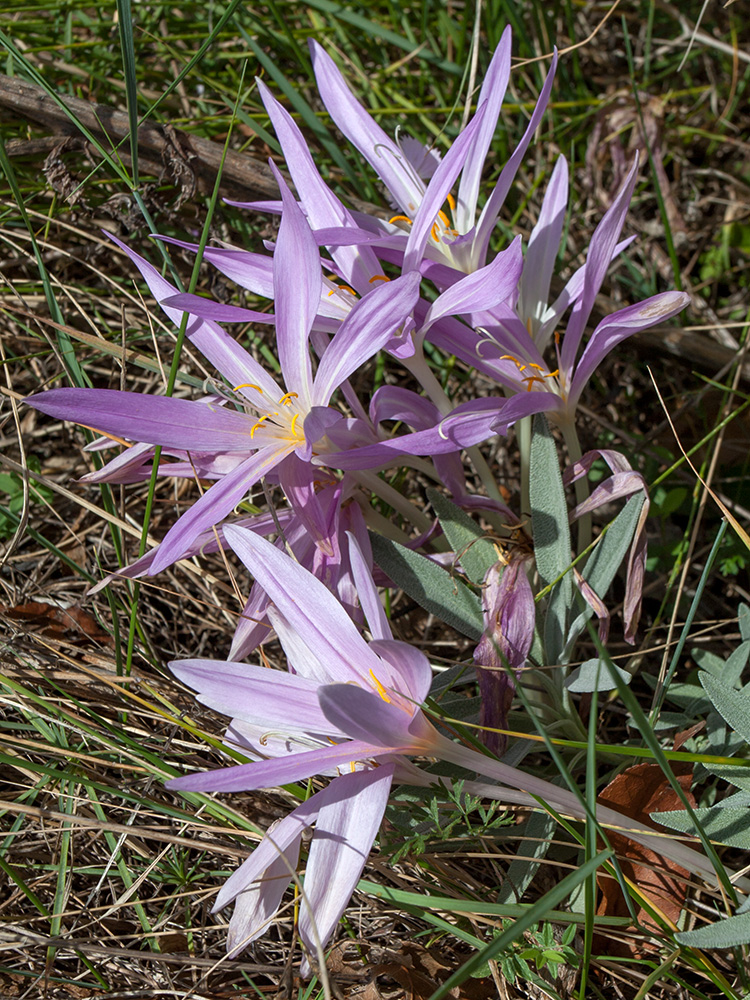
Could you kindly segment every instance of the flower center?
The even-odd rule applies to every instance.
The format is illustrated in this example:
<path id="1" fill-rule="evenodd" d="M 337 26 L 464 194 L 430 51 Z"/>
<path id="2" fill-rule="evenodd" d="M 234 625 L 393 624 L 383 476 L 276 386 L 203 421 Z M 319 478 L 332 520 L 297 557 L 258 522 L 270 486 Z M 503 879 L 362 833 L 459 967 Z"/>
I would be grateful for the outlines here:
<path id="1" fill-rule="evenodd" d="M 250 436 L 253 441 L 258 433 L 263 438 L 270 438 L 303 444 L 305 440 L 303 425 L 306 414 L 296 402 L 299 394 L 289 391 L 274 402 L 261 387 L 253 383 L 243 383 L 234 387 L 234 391 L 245 388 L 254 389 L 260 398 L 256 401 L 252 399 L 242 400 L 257 413 L 257 419 L 250 428 Z"/>

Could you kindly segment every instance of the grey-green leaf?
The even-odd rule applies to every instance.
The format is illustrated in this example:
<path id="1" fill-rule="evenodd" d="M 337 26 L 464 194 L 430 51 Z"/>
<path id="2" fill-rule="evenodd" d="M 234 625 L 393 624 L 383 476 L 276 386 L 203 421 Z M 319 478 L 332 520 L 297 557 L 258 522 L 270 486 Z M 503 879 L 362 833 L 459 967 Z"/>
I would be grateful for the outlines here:
<path id="1" fill-rule="evenodd" d="M 476 641 L 480 638 L 484 628 L 481 601 L 468 587 L 432 560 L 397 543 L 373 533 L 371 539 L 374 558 L 393 582 L 424 608 L 452 627 Z"/>
<path id="2" fill-rule="evenodd" d="M 632 678 L 630 674 L 607 660 L 593 658 L 584 662 L 578 667 L 573 670 L 565 682 L 565 687 L 570 691 L 576 693 L 590 693 L 594 691 L 608 691 L 616 688 L 617 684 L 611 674 L 615 670 L 625 684 L 629 684 Z"/>
<path id="3" fill-rule="evenodd" d="M 478 584 L 483 583 L 486 573 L 499 559 L 494 545 L 486 536 L 480 527 L 466 512 L 435 490 L 427 489 L 427 495 L 438 516 L 442 528 L 449 543 L 462 567 L 471 581 Z"/>
<path id="4" fill-rule="evenodd" d="M 703 949 L 720 949 L 734 947 L 750 943 L 750 911 L 737 916 L 730 917 L 692 931 L 682 932 L 675 935 L 677 941 L 687 946 Z"/>
<path id="5" fill-rule="evenodd" d="M 750 808 L 726 808 L 714 806 L 714 807 L 694 809 L 695 815 L 706 835 L 713 841 L 743 850 L 750 848 Z M 696 829 L 691 817 L 684 811 L 653 812 L 650 818 L 669 828 L 683 833 L 696 834 Z"/>
<path id="6" fill-rule="evenodd" d="M 548 664 L 560 662 L 568 630 L 567 624 L 573 601 L 573 578 L 567 571 L 571 563 L 571 546 L 567 506 L 556 445 L 544 416 L 540 414 L 534 418 L 529 461 L 529 489 L 534 550 L 537 569 L 541 578 L 548 584 L 561 577 L 550 592 L 544 626 L 545 659 Z"/>
<path id="7" fill-rule="evenodd" d="M 718 679 L 708 672 L 701 672 L 700 681 L 715 708 L 733 730 L 737 732 L 746 743 L 750 743 L 750 696 L 745 690 L 740 691 Z"/>

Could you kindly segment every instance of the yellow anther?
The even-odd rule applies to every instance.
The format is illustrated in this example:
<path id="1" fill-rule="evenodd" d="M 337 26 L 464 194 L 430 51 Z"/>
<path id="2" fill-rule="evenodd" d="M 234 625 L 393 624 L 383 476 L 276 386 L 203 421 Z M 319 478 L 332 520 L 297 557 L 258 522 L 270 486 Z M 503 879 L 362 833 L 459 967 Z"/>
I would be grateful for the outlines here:
<path id="1" fill-rule="evenodd" d="M 327 297 L 329 297 L 335 294 L 336 289 L 332 289 L 327 293 Z"/>
<path id="2" fill-rule="evenodd" d="M 298 412 L 292 419 L 291 424 L 291 432 L 294 436 L 296 433 L 295 427 L 300 415 Z"/>
<path id="3" fill-rule="evenodd" d="M 431 234 L 433 239 L 437 242 L 439 242 L 438 229 L 437 223 L 433 223 L 431 230 Z"/>
<path id="4" fill-rule="evenodd" d="M 254 424 L 250 431 L 251 440 L 253 438 L 256 431 L 261 425 L 265 420 L 269 419 L 269 413 L 260 417 L 258 421 Z"/>
<path id="5" fill-rule="evenodd" d="M 397 221 L 404 221 L 410 225 L 412 225 L 412 220 L 407 217 L 408 216 L 402 215 L 395 215 L 389 220 L 389 224 L 393 224 Z"/>
<path id="6" fill-rule="evenodd" d="M 373 283 L 377 281 L 382 281 L 389 282 L 391 279 L 385 275 L 375 275 L 369 279 L 368 283 Z"/>
<path id="7" fill-rule="evenodd" d="M 529 367 L 541 372 L 543 371 L 543 367 L 537 364 L 533 363 L 529 363 L 528 366 Z"/>
<path id="8" fill-rule="evenodd" d="M 453 213 L 456 209 L 456 203 L 455 199 L 452 194 L 448 193 L 446 199 L 450 208 Z"/>
<path id="9" fill-rule="evenodd" d="M 339 287 L 341 291 L 345 291 L 356 297 L 357 295 L 356 291 L 348 285 L 341 285 Z"/>
<path id="10" fill-rule="evenodd" d="M 446 229 L 449 228 L 449 220 L 446 214 L 442 210 L 438 212 L 438 217 L 443 223 Z"/>
<path id="11" fill-rule="evenodd" d="M 290 400 L 293 398 L 298 398 L 298 394 L 295 392 L 289 392 L 281 397 L 280 402 L 283 405 L 291 405 Z"/>
<path id="12" fill-rule="evenodd" d="M 553 378 L 558 376 L 559 374 L 559 369 L 555 369 L 557 370 L 551 371 L 545 375 L 543 375 L 543 378 Z"/>
<path id="13" fill-rule="evenodd" d="M 554 333 L 554 339 L 556 347 L 559 347 L 560 341 L 560 334 L 558 330 L 557 329 Z"/>
<path id="14" fill-rule="evenodd" d="M 387 703 L 391 703 L 391 699 L 388 695 L 385 688 L 381 682 L 380 682 L 371 669 L 369 672 L 375 685 L 377 691 L 381 698 Z"/>
<path id="15" fill-rule="evenodd" d="M 250 383 L 241 383 L 243 384 L 236 385 L 233 389 L 235 392 L 243 388 L 251 388 L 262 394 L 263 392 L 262 388 L 256 384 Z"/>

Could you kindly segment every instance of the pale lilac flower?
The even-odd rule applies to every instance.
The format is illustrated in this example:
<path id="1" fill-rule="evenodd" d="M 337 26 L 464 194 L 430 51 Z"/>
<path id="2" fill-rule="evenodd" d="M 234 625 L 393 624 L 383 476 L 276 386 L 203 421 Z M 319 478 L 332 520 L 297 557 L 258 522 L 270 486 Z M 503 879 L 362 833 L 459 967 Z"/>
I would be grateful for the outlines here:
<path id="1" fill-rule="evenodd" d="M 455 271 L 470 273 L 485 265 L 491 236 L 501 209 L 528 146 L 541 120 L 549 100 L 557 62 L 556 54 L 523 137 L 509 159 L 477 218 L 480 186 L 485 162 L 497 124 L 510 73 L 511 31 L 506 27 L 483 81 L 477 101 L 477 115 L 451 149 L 465 136 L 468 128 L 478 125 L 462 170 L 456 199 L 435 183 L 447 156 L 438 163 L 426 186 L 423 172 L 415 168 L 413 147 L 391 139 L 376 123 L 352 93 L 332 59 L 314 40 L 310 41 L 314 70 L 322 99 L 335 124 L 365 158 L 381 179 L 402 215 L 388 223 L 378 219 L 358 217 L 359 223 L 388 238 L 377 245 L 402 248 L 406 270 L 424 257 L 444 267 L 435 274 L 438 286 L 455 281 Z M 415 229 L 418 217 L 426 222 L 429 239 L 421 243 L 423 251 L 416 253 Z M 403 237 L 398 221 L 409 229 L 408 238 Z"/>
<path id="2" fill-rule="evenodd" d="M 561 423 L 571 423 L 582 392 L 599 364 L 615 346 L 635 333 L 673 317 L 687 305 L 690 296 L 678 291 L 663 292 L 607 316 L 596 326 L 582 350 L 583 335 L 611 260 L 623 245 L 618 240 L 636 181 L 637 160 L 620 191 L 594 232 L 583 267 L 570 283 L 563 307 L 573 304 L 564 334 L 555 336 L 555 361 L 551 364 L 545 360 L 531 332 L 535 316 L 537 321 L 536 335 L 540 342 L 550 339 L 551 327 L 561 317 L 561 304 L 557 303 L 549 316 L 540 304 L 553 257 L 542 253 L 543 245 L 531 259 L 540 276 L 538 283 L 528 286 L 523 302 L 531 312 L 524 323 L 514 307 L 508 304 L 493 307 L 482 316 L 475 313 L 471 320 L 482 323 L 475 330 L 457 321 L 435 325 L 428 336 L 432 341 L 498 382 L 504 389 L 508 398 L 496 400 L 497 418 L 493 426 L 498 433 L 503 433 L 520 418 L 540 412 L 549 413 Z M 562 186 L 560 173 L 556 179 L 554 223 L 549 225 L 553 245 L 559 225 L 559 202 Z"/>
<path id="3" fill-rule="evenodd" d="M 170 665 L 175 674 L 197 692 L 201 702 L 233 718 L 229 733 L 237 744 L 266 759 L 171 780 L 170 788 L 201 792 L 247 791 L 305 780 L 314 775 L 334 775 L 328 793 L 299 807 L 277 827 L 229 882 L 217 902 L 220 907 L 247 894 L 236 910 L 229 947 L 233 954 L 262 931 L 280 903 L 281 893 L 298 861 L 301 831 L 325 814 L 324 829 L 318 828 L 313 838 L 315 854 L 304 881 L 304 892 L 310 905 L 300 922 L 300 933 L 308 948 L 313 942 L 312 925 L 325 946 L 355 886 L 384 809 L 386 795 L 392 779 L 427 785 L 437 780 L 410 764 L 403 755 L 437 758 L 476 772 L 507 787 L 481 785 L 482 792 L 502 800 L 535 806 L 540 800 L 564 815 L 586 819 L 584 801 L 569 791 L 456 743 L 439 733 L 420 708 L 430 686 L 430 666 L 423 653 L 393 639 L 372 581 L 353 547 L 352 567 L 373 641 L 368 644 L 328 589 L 293 560 L 255 533 L 227 525 L 223 533 L 275 605 L 269 612 L 289 662 L 290 673 L 244 664 L 191 659 Z M 712 873 L 710 862 L 684 845 L 657 838 L 649 828 L 604 807 L 597 808 L 597 818 L 696 871 Z"/>
<path id="4" fill-rule="evenodd" d="M 293 454 L 306 462 L 327 448 L 327 433 L 344 418 L 328 406 L 334 391 L 409 320 L 419 295 L 419 275 L 409 274 L 374 289 L 349 315 L 327 347 L 313 376 L 308 336 L 322 295 L 319 257 L 309 227 L 292 196 L 281 182 L 285 207 L 274 258 L 277 344 L 284 385 L 280 385 L 245 351 L 212 322 L 196 320 L 188 334 L 231 384 L 233 403 L 243 406 L 244 412 L 211 402 L 200 402 L 109 390 L 57 389 L 33 397 L 30 404 L 48 414 L 138 442 L 192 453 L 234 456 L 240 460 L 171 527 L 151 565 L 150 573 L 156 573 L 180 557 L 203 530 L 220 522 L 261 478 L 277 470 Z M 164 280 L 142 260 L 138 265 L 164 293 Z M 340 448 L 346 436 L 342 425 L 337 438 Z"/>

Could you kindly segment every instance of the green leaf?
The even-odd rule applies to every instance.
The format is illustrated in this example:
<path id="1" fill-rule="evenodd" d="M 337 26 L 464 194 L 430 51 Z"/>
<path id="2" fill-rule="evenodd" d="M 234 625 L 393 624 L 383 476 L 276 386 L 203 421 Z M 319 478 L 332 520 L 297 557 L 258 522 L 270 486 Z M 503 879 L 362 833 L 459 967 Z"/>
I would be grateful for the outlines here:
<path id="1" fill-rule="evenodd" d="M 706 672 L 701 672 L 700 679 L 702 685 L 718 713 L 722 716 L 729 726 L 739 734 L 746 743 L 750 743 L 750 696 L 745 690 L 741 691 L 719 680 L 711 674 Z"/>
<path id="2" fill-rule="evenodd" d="M 534 549 L 537 569 L 541 578 L 548 584 L 557 580 L 550 593 L 545 624 L 544 644 L 547 663 L 558 663 L 564 647 L 567 630 L 567 620 L 573 601 L 573 582 L 568 570 L 571 563 L 571 544 L 568 517 L 569 513 L 563 486 L 557 449 L 545 417 L 541 414 L 534 417 L 529 463 L 529 491 Z"/>
<path id="3" fill-rule="evenodd" d="M 530 884 L 551 845 L 556 823 L 556 819 L 547 813 L 540 812 L 531 814 L 525 828 L 525 838 L 520 843 L 517 850 L 519 858 L 512 861 L 508 868 L 497 898 L 498 903 L 514 903 L 519 901 Z"/>
<path id="4" fill-rule="evenodd" d="M 481 637 L 484 627 L 481 603 L 468 587 L 432 560 L 382 536 L 370 534 L 374 558 L 391 580 L 421 606 L 461 633 L 475 640 Z"/>
<path id="5" fill-rule="evenodd" d="M 632 678 L 630 674 L 606 659 L 593 658 L 584 662 L 572 672 L 565 682 L 565 688 L 575 693 L 590 693 L 594 691 L 607 691 L 616 689 L 617 684 L 611 673 L 615 670 L 625 684 L 629 684 Z"/>
<path id="6" fill-rule="evenodd" d="M 434 489 L 427 489 L 427 495 L 438 516 L 441 526 L 450 545 L 470 580 L 478 584 L 483 583 L 487 571 L 499 561 L 495 547 L 476 522 L 463 510 Z"/>
<path id="7" fill-rule="evenodd" d="M 705 833 L 711 840 L 743 850 L 750 849 L 750 808 L 724 808 L 720 806 L 713 807 L 695 809 L 695 815 Z M 696 834 L 696 827 L 691 818 L 685 811 L 651 812 L 652 819 L 676 831 L 692 834 Z"/>
<path id="8" fill-rule="evenodd" d="M 734 947 L 750 943 L 750 912 L 741 915 L 727 918 L 716 923 L 691 931 L 678 933 L 674 936 L 679 943 L 691 947 L 706 949 L 718 949 Z"/>
<path id="9" fill-rule="evenodd" d="M 740 630 L 742 638 L 745 641 L 750 640 L 750 606 L 743 604 L 739 606 L 738 613 Z"/>

